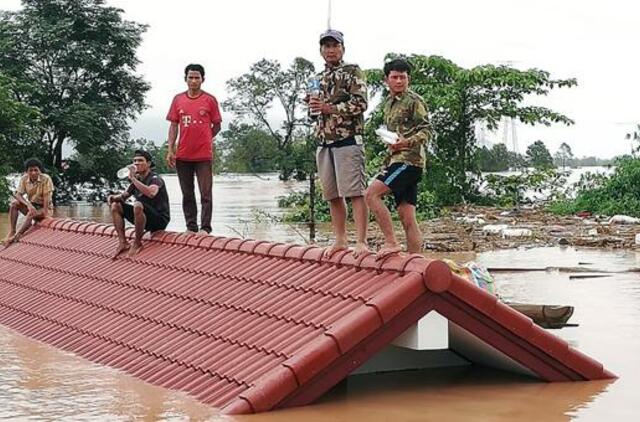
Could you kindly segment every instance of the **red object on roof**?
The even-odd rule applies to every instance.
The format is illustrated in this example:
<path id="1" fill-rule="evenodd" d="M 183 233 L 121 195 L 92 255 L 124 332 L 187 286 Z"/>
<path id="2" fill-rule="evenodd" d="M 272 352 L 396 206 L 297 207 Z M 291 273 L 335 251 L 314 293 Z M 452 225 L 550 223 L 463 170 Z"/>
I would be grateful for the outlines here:
<path id="1" fill-rule="evenodd" d="M 32 229 L 20 242 L 0 250 L 0 323 L 28 336 L 97 362 L 118 368 L 151 383 L 186 392 L 228 413 L 249 413 L 311 403 L 433 309 L 547 381 L 570 381 L 615 378 L 599 363 L 571 348 L 567 343 L 533 324 L 531 320 L 468 282 L 452 274 L 446 264 L 416 255 L 407 257 L 393 256 L 377 262 L 372 255 L 354 259 L 348 251 L 338 252 L 328 260 L 322 259 L 322 248 L 161 231 L 146 240 L 145 249 L 135 257 L 110 258 L 117 242 L 112 225 L 49 219 Z"/>

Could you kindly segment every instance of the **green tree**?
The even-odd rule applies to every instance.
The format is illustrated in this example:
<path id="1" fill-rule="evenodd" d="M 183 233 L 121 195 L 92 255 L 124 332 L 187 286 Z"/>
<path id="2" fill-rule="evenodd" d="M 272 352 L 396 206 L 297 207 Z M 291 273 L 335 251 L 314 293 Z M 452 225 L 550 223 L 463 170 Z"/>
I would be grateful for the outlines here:
<path id="1" fill-rule="evenodd" d="M 475 180 L 479 171 L 475 157 L 476 142 L 475 133 L 475 122 L 483 122 L 489 130 L 496 130 L 502 116 L 515 118 L 526 124 L 537 124 L 550 125 L 554 123 L 573 124 L 571 119 L 548 108 L 527 104 L 535 96 L 546 96 L 552 88 L 576 86 L 576 79 L 552 79 L 549 73 L 538 69 L 520 70 L 506 66 L 484 65 L 466 69 L 442 57 L 413 55 L 407 58 L 413 66 L 411 88 L 424 98 L 430 110 L 434 133 L 428 165 L 422 188 L 434 192 L 440 204 L 449 204 L 472 198 L 477 194 Z M 383 73 L 379 68 L 367 72 L 369 82 L 374 91 L 387 95 L 383 82 Z M 380 121 L 375 114 L 369 125 L 378 125 Z M 380 148 L 372 153 L 375 157 L 379 152 Z M 387 57 L 398 56 L 390 53 Z"/>
<path id="2" fill-rule="evenodd" d="M 573 159 L 573 154 L 571 148 L 567 143 L 563 142 L 560 146 L 554 157 L 555 158 L 554 163 L 557 167 L 561 165 L 563 172 L 568 164 L 569 166 Z"/>
<path id="3" fill-rule="evenodd" d="M 617 214 L 621 214 L 640 217 L 640 159 L 627 156 L 615 160 L 615 170 L 611 175 L 593 174 L 588 172 L 582 175 L 580 181 L 576 184 L 577 190 L 575 199 L 567 199 L 554 202 L 548 207 L 552 212 L 560 214 L 571 214 L 581 211 L 589 211 L 594 214 L 606 215 L 611 216 Z"/>
<path id="4" fill-rule="evenodd" d="M 249 72 L 226 82 L 230 98 L 223 103 L 225 110 L 233 112 L 236 116 L 239 123 L 245 123 L 262 130 L 270 136 L 275 143 L 279 152 L 278 166 L 282 179 L 287 179 L 295 173 L 297 169 L 291 167 L 291 156 L 298 148 L 293 147 L 293 143 L 306 143 L 306 137 L 301 135 L 307 122 L 303 100 L 305 93 L 308 79 L 314 74 L 314 67 L 311 62 L 303 58 L 297 57 L 288 69 L 283 69 L 279 62 L 274 60 L 263 59 L 252 65 Z M 281 121 L 279 128 L 275 122 Z"/>
<path id="5" fill-rule="evenodd" d="M 276 141 L 270 134 L 259 127 L 244 123 L 231 123 L 228 130 L 224 131 L 221 135 L 221 139 L 217 140 L 218 144 L 215 150 L 223 155 L 223 164 L 225 171 L 241 173 L 259 173 L 278 170 L 278 147 Z"/>
<path id="6" fill-rule="evenodd" d="M 546 169 L 553 168 L 553 160 L 550 153 L 545 145 L 542 141 L 538 140 L 528 146 L 526 153 L 526 155 L 529 165 L 537 169 Z"/>
<path id="7" fill-rule="evenodd" d="M 139 61 L 135 54 L 146 26 L 121 19 L 123 10 L 106 6 L 104 0 L 22 0 L 23 8 L 16 12 L 0 12 L 0 71 L 17 80 L 29 80 L 29 89 L 12 89 L 14 98 L 41 111 L 42 119 L 38 127 L 38 139 L 44 163 L 61 170 L 63 145 L 70 143 L 79 155 L 94 157 L 105 162 L 100 167 L 104 178 L 113 179 L 117 163 L 110 159 L 112 153 L 126 150 L 129 121 L 145 108 L 144 95 L 150 86 L 134 73 Z"/>
<path id="8" fill-rule="evenodd" d="M 493 145 L 491 149 L 484 147 L 476 150 L 476 154 L 478 159 L 478 170 L 485 172 L 499 172 L 508 170 L 510 166 L 510 154 L 505 145 L 501 143 Z"/>
<path id="9" fill-rule="evenodd" d="M 237 116 L 239 124 L 244 123 L 261 130 L 269 135 L 277 147 L 276 163 L 282 180 L 286 180 L 292 177 L 302 180 L 308 177 L 309 183 L 306 220 L 309 224 L 310 236 L 312 242 L 315 238 L 315 205 L 317 201 L 315 177 L 316 166 L 313 153 L 316 144 L 310 135 L 310 129 L 303 100 L 306 94 L 307 81 L 315 72 L 313 64 L 304 58 L 296 57 L 288 69 L 283 69 L 278 61 L 263 59 L 251 66 L 249 71 L 239 77 L 227 81 L 227 88 L 230 95 L 229 99 L 223 103 L 224 108 Z M 274 122 L 280 121 L 279 128 Z"/>
<path id="10" fill-rule="evenodd" d="M 37 155 L 37 146 L 35 142 L 35 130 L 40 118 L 40 114 L 36 108 L 26 105 L 15 97 L 14 92 L 22 90 L 26 84 L 18 81 L 0 72 L 0 154 L 1 159 L 0 166 L 7 172 L 21 170 L 23 160 L 29 155 Z"/>
<path id="11" fill-rule="evenodd" d="M 509 168 L 514 169 L 521 169 L 527 167 L 527 162 L 525 158 L 522 154 L 513 151 L 509 151 L 508 156 Z"/>
<path id="12" fill-rule="evenodd" d="M 5 169 L 2 167 L 0 167 L 0 212 L 7 212 L 9 207 L 9 201 L 11 197 L 12 193 L 10 188 L 9 183 L 6 177 Z"/>
<path id="13" fill-rule="evenodd" d="M 631 140 L 632 144 L 631 147 L 631 151 L 632 155 L 634 155 L 640 151 L 640 124 L 638 124 L 634 130 L 630 132 L 625 135 L 625 139 L 630 140 Z"/>

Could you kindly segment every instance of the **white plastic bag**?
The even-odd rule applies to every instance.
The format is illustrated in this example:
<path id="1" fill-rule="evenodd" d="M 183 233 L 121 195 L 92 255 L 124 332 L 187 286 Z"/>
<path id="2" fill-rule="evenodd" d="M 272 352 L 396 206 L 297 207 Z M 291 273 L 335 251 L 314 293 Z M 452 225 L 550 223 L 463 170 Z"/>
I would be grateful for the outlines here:
<path id="1" fill-rule="evenodd" d="M 398 135 L 394 132 L 390 131 L 384 126 L 380 126 L 379 128 L 375 130 L 375 133 L 380 137 L 382 141 L 388 144 L 394 144 L 396 143 L 398 139 Z"/>

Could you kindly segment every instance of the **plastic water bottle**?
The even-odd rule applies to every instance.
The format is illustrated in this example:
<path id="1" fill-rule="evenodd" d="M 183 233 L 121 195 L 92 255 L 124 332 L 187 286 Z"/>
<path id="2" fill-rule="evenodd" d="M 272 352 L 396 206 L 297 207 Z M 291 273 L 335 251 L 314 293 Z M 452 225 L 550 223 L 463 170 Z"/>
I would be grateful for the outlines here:
<path id="1" fill-rule="evenodd" d="M 313 77 L 308 80 L 307 91 L 309 98 L 321 98 L 320 79 L 316 77 Z M 310 109 L 309 115 L 316 116 L 320 115 L 321 112 Z"/>
<path id="2" fill-rule="evenodd" d="M 122 168 L 117 171 L 117 177 L 120 179 L 125 179 L 128 177 L 130 169 L 131 168 L 133 167 L 133 171 L 135 172 L 135 166 L 132 164 L 129 165 Z"/>

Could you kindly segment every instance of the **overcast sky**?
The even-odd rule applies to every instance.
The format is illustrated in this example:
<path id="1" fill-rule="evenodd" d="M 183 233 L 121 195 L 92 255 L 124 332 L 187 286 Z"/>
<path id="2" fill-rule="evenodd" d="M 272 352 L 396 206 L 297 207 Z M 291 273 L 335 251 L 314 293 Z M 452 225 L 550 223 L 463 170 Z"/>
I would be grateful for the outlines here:
<path id="1" fill-rule="evenodd" d="M 346 60 L 357 63 L 363 68 L 380 67 L 385 53 L 392 52 L 442 55 L 465 67 L 491 63 L 497 64 L 508 62 L 520 69 L 535 67 L 549 71 L 554 78 L 578 78 L 578 87 L 558 90 L 533 102 L 564 113 L 577 122 L 571 127 L 556 125 L 551 128 L 516 126 L 520 152 L 537 139 L 543 140 L 553 154 L 562 142 L 568 142 L 576 156 L 591 155 L 606 157 L 629 152 L 630 142 L 623 138 L 640 120 L 640 58 L 638 54 L 640 3 L 617 0 L 587 2 L 574 0 L 542 0 L 522 2 L 495 0 L 410 1 L 406 0 L 332 0 L 332 27 L 345 32 Z M 162 141 L 166 138 L 167 123 L 164 119 L 173 95 L 185 89 L 183 70 L 186 63 L 199 62 L 206 67 L 206 81 L 203 87 L 222 101 L 226 98 L 225 81 L 246 72 L 251 64 L 262 58 L 276 59 L 287 66 L 297 55 L 313 60 L 318 68 L 323 64 L 318 52 L 318 36 L 327 26 L 327 0 L 304 1 L 288 0 L 259 1 L 255 0 L 211 1 L 107 0 L 107 4 L 123 9 L 125 18 L 150 25 L 139 51 L 141 64 L 138 70 L 152 86 L 147 98 L 148 108 L 132 126 L 132 136 Z M 19 9 L 21 4 L 16 0 L 0 0 L 3 9 Z M 231 116 L 222 112 L 227 124 Z M 500 132 L 494 138 L 503 139 Z"/>

